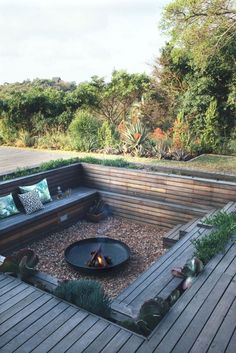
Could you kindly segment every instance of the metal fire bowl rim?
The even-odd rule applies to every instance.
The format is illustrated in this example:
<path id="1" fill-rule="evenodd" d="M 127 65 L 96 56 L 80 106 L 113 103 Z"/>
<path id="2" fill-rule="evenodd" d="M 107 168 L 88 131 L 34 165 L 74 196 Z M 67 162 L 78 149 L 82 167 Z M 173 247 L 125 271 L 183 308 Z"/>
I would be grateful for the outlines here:
<path id="1" fill-rule="evenodd" d="M 113 269 L 117 269 L 121 267 L 129 261 L 131 252 L 129 246 L 123 242 L 119 240 L 107 237 L 108 236 L 97 236 L 95 237 L 82 239 L 71 244 L 65 249 L 64 253 L 64 257 L 67 263 L 71 266 L 77 270 L 79 270 L 88 274 L 93 274 L 104 273 L 108 272 Z M 117 244 L 121 245 L 124 250 L 127 254 L 126 258 L 124 261 L 105 267 L 95 267 L 87 266 L 86 263 L 83 266 L 77 265 L 70 261 L 69 256 L 68 256 L 71 249 L 76 246 L 83 244 L 87 244 L 86 243 L 91 244 L 100 243 L 104 243 Z"/>

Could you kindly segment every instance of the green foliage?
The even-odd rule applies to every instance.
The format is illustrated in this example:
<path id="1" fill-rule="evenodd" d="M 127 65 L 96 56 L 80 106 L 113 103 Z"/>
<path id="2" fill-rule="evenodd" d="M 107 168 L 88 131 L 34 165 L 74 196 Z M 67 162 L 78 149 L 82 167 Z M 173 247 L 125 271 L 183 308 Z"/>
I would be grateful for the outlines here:
<path id="1" fill-rule="evenodd" d="M 235 128 L 232 132 L 230 138 L 227 142 L 227 150 L 231 152 L 230 153 L 234 154 L 235 156 L 236 154 L 236 126 Z"/>
<path id="2" fill-rule="evenodd" d="M 130 164 L 123 159 L 122 158 L 114 159 L 99 159 L 91 157 L 77 158 L 76 156 L 75 158 L 65 159 L 52 160 L 41 164 L 37 167 L 33 168 L 18 168 L 15 172 L 10 174 L 3 177 L 3 180 L 10 180 L 16 178 L 34 174 L 58 168 L 76 163 L 85 163 L 98 164 L 106 166 L 121 167 L 131 167 Z"/>
<path id="3" fill-rule="evenodd" d="M 103 289 L 99 283 L 95 281 L 89 280 L 71 280 L 69 281 L 65 281 L 58 285 L 54 292 L 55 295 L 62 299 L 69 301 L 69 302 L 78 306 L 86 310 L 103 317 L 108 318 L 110 317 L 110 304 L 111 302 L 109 298 L 105 293 Z"/>
<path id="4" fill-rule="evenodd" d="M 107 83 L 105 83 L 104 79 L 100 79 L 96 76 L 92 78 L 94 80 L 90 83 L 95 89 L 98 105 L 95 109 L 99 114 L 102 118 L 113 124 L 117 124 L 128 116 L 130 109 L 134 102 L 141 100 L 142 95 L 146 92 L 150 90 L 151 86 L 151 81 L 149 77 L 145 74 L 130 74 L 124 71 L 117 71 L 113 71 L 111 81 Z"/>
<path id="5" fill-rule="evenodd" d="M 16 178 L 34 174 L 36 173 L 43 172 L 49 170 L 54 169 L 65 166 L 70 165 L 74 163 L 78 163 L 80 160 L 77 158 L 72 158 L 70 159 L 64 159 L 52 160 L 47 162 L 41 163 L 38 167 L 30 168 L 27 167 L 23 168 L 18 168 L 15 172 L 8 175 L 4 176 L 3 180 L 10 180 Z"/>
<path id="6" fill-rule="evenodd" d="M 157 83 L 158 92 L 161 92 L 163 99 L 162 107 L 166 108 L 166 113 L 173 122 L 178 112 L 183 112 L 192 134 L 199 140 L 203 137 L 202 145 L 200 151 L 219 151 L 222 141 L 230 136 L 235 126 L 235 64 L 234 59 L 236 54 L 235 27 L 235 8 L 232 1 L 222 0 L 211 0 L 207 1 L 201 0 L 173 0 L 165 9 L 162 22 L 162 27 L 170 36 L 169 41 L 164 48 L 160 59 L 157 63 L 154 73 Z M 193 145 L 195 150 L 197 146 Z"/>
<path id="7" fill-rule="evenodd" d="M 195 247 L 195 256 L 197 257 L 205 264 L 213 257 L 224 250 L 227 243 L 230 239 L 236 230 L 236 214 L 234 213 L 228 214 L 224 212 L 219 212 L 211 218 L 204 221 L 205 222 L 214 225 L 216 228 L 208 235 L 200 239 L 194 240 L 193 243 Z"/>
<path id="8" fill-rule="evenodd" d="M 215 100 L 210 103 L 210 104 L 206 112 L 204 122 L 204 127 L 202 131 L 201 138 L 201 146 L 202 144 L 204 150 L 207 151 L 211 152 L 213 151 L 217 151 L 220 142 L 219 135 L 220 137 L 219 130 L 219 125 L 218 127 L 219 122 L 217 108 L 217 104 L 216 100 Z"/>
<path id="9" fill-rule="evenodd" d="M 235 37 L 235 15 L 236 11 L 234 1 L 232 0 L 211 0 L 207 1 L 203 0 L 175 0 L 168 4 L 165 8 L 162 21 L 162 27 L 167 33 L 171 35 L 171 40 L 176 48 L 182 48 L 186 52 L 193 62 L 199 66 L 204 67 L 213 55 L 217 55 L 218 51 L 227 46 L 229 40 Z"/>
<path id="10" fill-rule="evenodd" d="M 136 121 L 132 121 L 124 124 L 124 128 L 121 132 L 121 136 L 124 143 L 124 151 L 132 154 L 136 156 L 140 156 L 145 155 L 145 143 L 147 143 L 149 137 L 149 133 L 148 131 L 143 124 L 138 118 Z"/>
<path id="11" fill-rule="evenodd" d="M 111 126 L 108 121 L 104 121 L 102 125 L 98 130 L 98 142 L 100 147 L 104 149 L 111 147 L 114 145 L 114 141 L 113 134 Z"/>
<path id="12" fill-rule="evenodd" d="M 0 266 L 0 272 L 8 273 L 13 274 L 22 279 L 25 279 L 35 273 L 35 268 L 38 263 L 39 260 L 37 255 L 35 254 L 33 250 L 28 249 L 24 249 L 11 256 L 6 257 L 4 261 Z"/>
<path id="13" fill-rule="evenodd" d="M 72 139 L 72 145 L 76 150 L 81 151 L 90 151 L 94 149 L 98 148 L 98 143 L 97 138 L 98 130 L 102 124 L 94 116 L 86 111 L 77 111 L 74 119 L 71 123 L 69 127 L 70 134 Z"/>
<path id="14" fill-rule="evenodd" d="M 27 131 L 22 130 L 18 132 L 18 137 L 15 142 L 15 146 L 18 147 L 33 147 L 36 143 L 36 138 L 33 136 Z"/>
<path id="15" fill-rule="evenodd" d="M 37 148 L 49 149 L 64 150 L 71 150 L 72 148 L 72 143 L 69 134 L 65 133 L 64 132 L 57 129 L 53 129 L 49 131 L 47 131 L 42 135 L 41 135 L 37 138 L 36 143 Z"/>

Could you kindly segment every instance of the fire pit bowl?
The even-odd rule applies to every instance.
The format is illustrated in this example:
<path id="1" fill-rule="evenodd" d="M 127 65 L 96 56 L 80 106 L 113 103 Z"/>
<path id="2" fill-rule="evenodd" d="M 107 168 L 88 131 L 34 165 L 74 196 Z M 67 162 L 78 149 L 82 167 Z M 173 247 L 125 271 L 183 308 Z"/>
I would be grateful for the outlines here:
<path id="1" fill-rule="evenodd" d="M 81 240 L 74 243 L 68 246 L 65 250 L 64 256 L 66 261 L 74 268 L 80 271 L 84 272 L 88 274 L 103 274 L 112 270 L 117 269 L 123 266 L 129 260 L 130 256 L 130 250 L 128 246 L 124 243 L 120 241 L 113 239 L 105 237 L 98 237 L 94 238 L 90 238 Z M 105 266 L 93 266 L 89 263 L 94 254 L 99 250 L 103 253 L 103 257 L 108 258 L 111 262 Z"/>

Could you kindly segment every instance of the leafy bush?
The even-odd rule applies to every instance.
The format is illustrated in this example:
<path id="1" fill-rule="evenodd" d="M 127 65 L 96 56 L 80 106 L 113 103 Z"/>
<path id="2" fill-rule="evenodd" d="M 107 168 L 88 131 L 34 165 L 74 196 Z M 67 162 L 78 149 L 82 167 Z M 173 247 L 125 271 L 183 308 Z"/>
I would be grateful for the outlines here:
<path id="1" fill-rule="evenodd" d="M 203 149 L 207 152 L 216 152 L 218 149 L 220 143 L 219 120 L 217 109 L 217 104 L 216 100 L 215 100 L 210 103 L 210 104 L 206 112 L 204 122 L 204 128 L 201 135 L 201 144 Z"/>
<path id="2" fill-rule="evenodd" d="M 67 150 L 71 150 L 71 140 L 68 134 L 56 129 L 52 129 L 51 131 L 48 131 L 44 134 L 40 136 L 39 137 L 37 141 L 37 147 L 41 148 L 50 149 Z"/>
<path id="3" fill-rule="evenodd" d="M 37 140 L 36 137 L 31 135 L 28 131 L 20 130 L 18 137 L 15 142 L 15 146 L 18 147 L 31 147 L 35 146 Z"/>
<path id="4" fill-rule="evenodd" d="M 6 116 L 1 116 L 0 121 L 0 138 L 2 142 L 2 143 L 9 144 L 14 144 L 18 134 L 17 129 L 15 129 L 10 123 L 9 125 L 9 121 Z"/>
<path id="5" fill-rule="evenodd" d="M 226 245 L 229 240 L 233 234 L 236 230 L 236 213 L 228 214 L 224 212 L 219 212 L 212 217 L 205 220 L 204 222 L 212 225 L 216 227 L 209 235 L 204 237 L 200 239 L 194 240 L 193 243 L 196 249 L 194 255 L 197 257 L 205 264 L 212 258 L 217 254 L 224 251 Z"/>
<path id="6" fill-rule="evenodd" d="M 110 300 L 99 283 L 95 281 L 89 280 L 71 280 L 69 281 L 65 281 L 58 285 L 54 292 L 55 295 L 62 299 L 69 301 L 69 302 L 78 306 L 93 313 L 106 318 L 109 318 L 111 309 L 110 306 L 111 301 Z"/>
<path id="7" fill-rule="evenodd" d="M 105 149 L 113 146 L 114 145 L 114 141 L 112 129 L 110 125 L 107 121 L 104 121 L 102 125 L 98 130 L 98 142 L 100 147 Z"/>
<path id="8" fill-rule="evenodd" d="M 227 147 L 229 152 L 236 155 L 236 127 L 231 134 L 231 138 L 228 140 Z"/>
<path id="9" fill-rule="evenodd" d="M 91 151 L 96 149 L 99 147 L 98 142 L 97 133 L 98 135 L 98 130 L 101 126 L 101 122 L 91 114 L 85 111 L 77 111 L 74 119 L 71 123 L 69 127 L 69 131 L 72 139 L 72 145 L 76 150 L 81 151 Z"/>

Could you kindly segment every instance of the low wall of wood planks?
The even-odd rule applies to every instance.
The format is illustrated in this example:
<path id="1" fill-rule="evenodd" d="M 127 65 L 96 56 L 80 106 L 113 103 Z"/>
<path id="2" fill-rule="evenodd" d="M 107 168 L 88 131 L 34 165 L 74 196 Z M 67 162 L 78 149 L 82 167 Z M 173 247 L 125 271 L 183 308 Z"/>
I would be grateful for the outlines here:
<path id="1" fill-rule="evenodd" d="M 230 201 L 236 201 L 236 183 L 206 179 L 194 177 L 181 176 L 170 174 L 153 172 L 142 170 L 136 170 L 96 165 L 83 163 L 83 185 L 97 189 L 101 194 L 104 200 L 112 206 L 114 214 L 133 219 L 142 222 L 156 224 L 170 228 L 178 224 L 187 222 L 193 218 L 199 218 L 203 216 L 213 208 L 220 208 Z"/>

